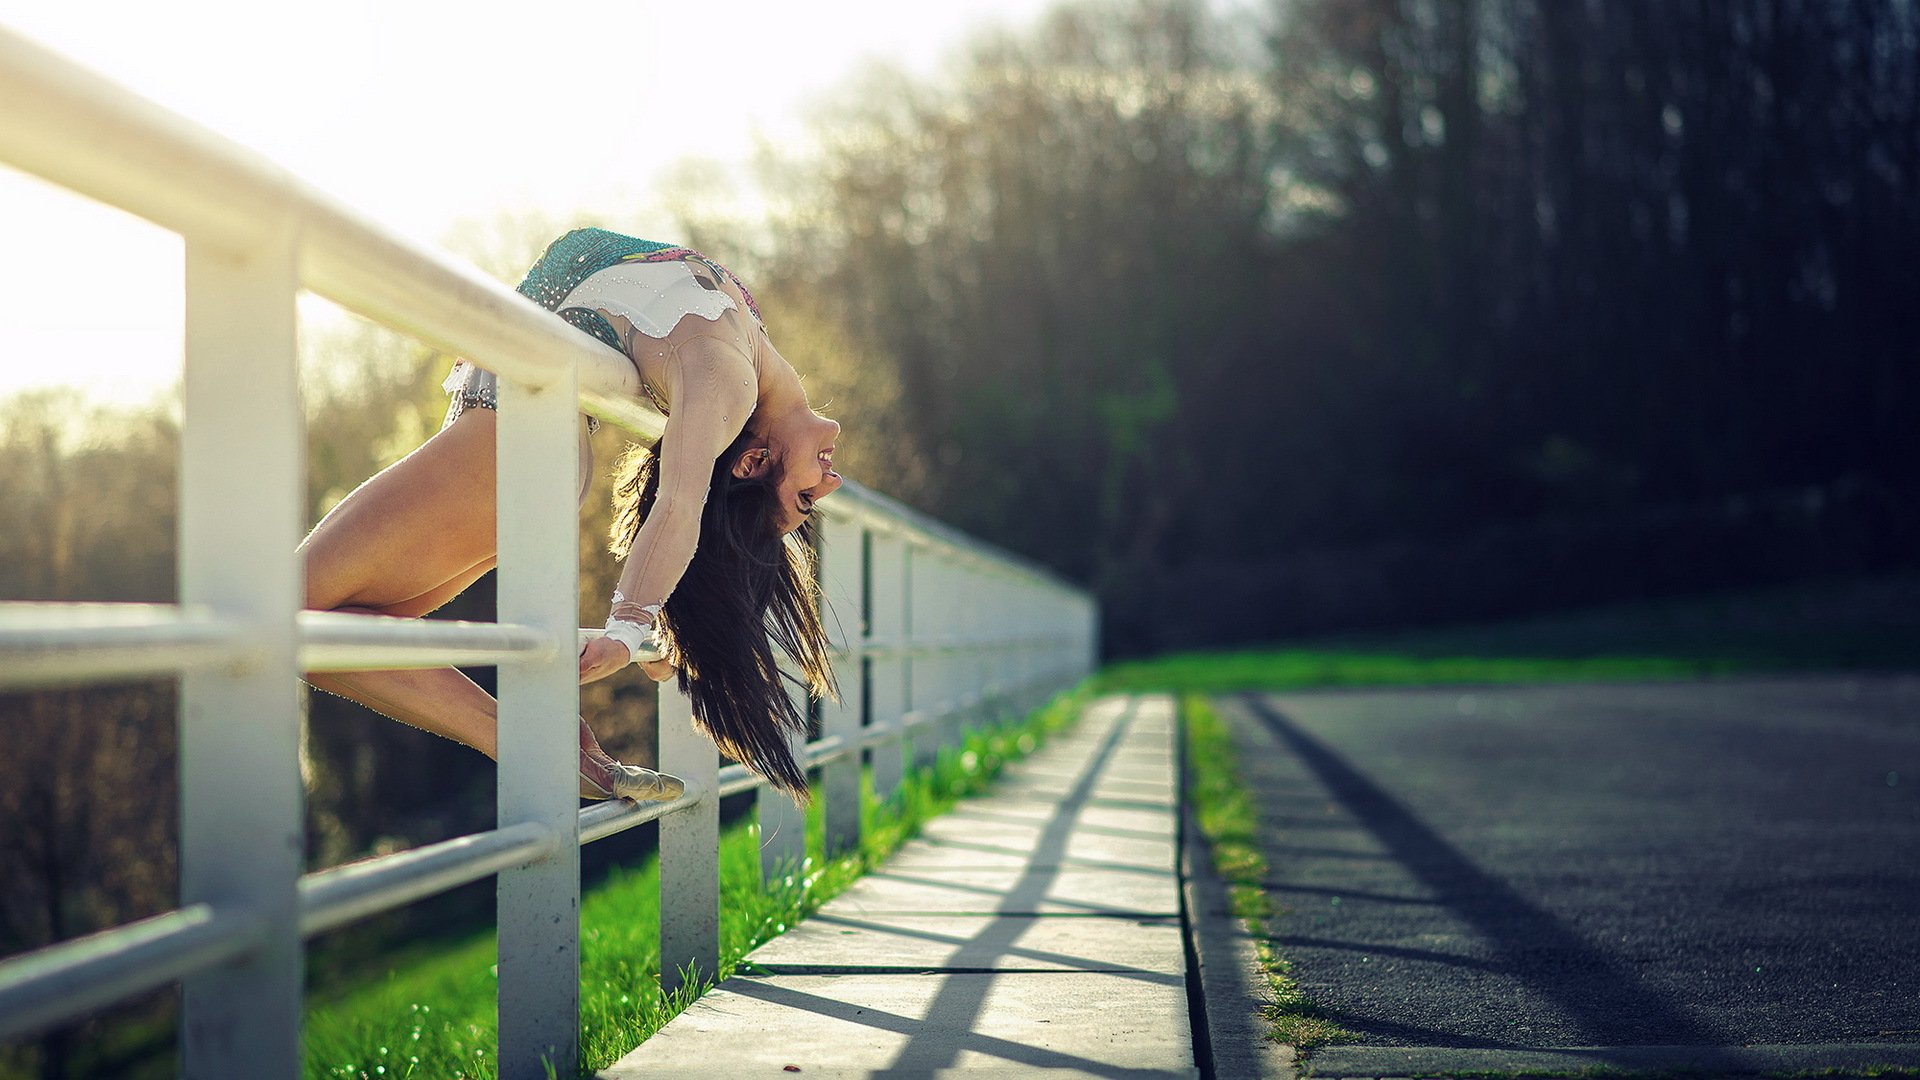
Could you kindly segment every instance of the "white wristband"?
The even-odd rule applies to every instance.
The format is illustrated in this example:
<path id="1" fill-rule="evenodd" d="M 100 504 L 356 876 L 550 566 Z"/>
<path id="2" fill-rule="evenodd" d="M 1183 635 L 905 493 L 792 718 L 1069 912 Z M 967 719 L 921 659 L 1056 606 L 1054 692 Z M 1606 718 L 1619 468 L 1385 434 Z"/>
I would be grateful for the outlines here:
<path id="1" fill-rule="evenodd" d="M 625 620 L 610 618 L 606 624 L 604 636 L 626 646 L 630 655 L 630 664 L 664 659 L 664 651 L 660 645 L 655 628 Z"/>

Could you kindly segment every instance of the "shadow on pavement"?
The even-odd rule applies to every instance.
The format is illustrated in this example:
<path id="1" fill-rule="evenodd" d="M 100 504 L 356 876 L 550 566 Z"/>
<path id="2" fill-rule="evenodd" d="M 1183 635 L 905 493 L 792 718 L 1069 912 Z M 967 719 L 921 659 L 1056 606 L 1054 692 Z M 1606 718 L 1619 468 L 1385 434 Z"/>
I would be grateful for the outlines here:
<path id="1" fill-rule="evenodd" d="M 1610 1046 L 1654 1041 L 1677 1044 L 1716 1044 L 1724 1039 L 1609 955 L 1596 949 L 1548 912 L 1528 901 L 1497 877 L 1488 874 L 1421 821 L 1419 817 L 1262 698 L 1250 694 L 1238 699 L 1248 712 L 1310 769 L 1331 795 L 1378 841 L 1387 856 L 1403 867 L 1483 939 L 1498 957 L 1491 966 L 1558 1008 L 1592 1046 Z M 1367 1028 L 1384 1027 L 1377 1019 L 1368 1018 Z M 1367 943 L 1369 951 L 1388 952 L 1387 948 Z M 1338 943 L 1317 941 L 1320 947 L 1343 947 Z M 1459 1043 L 1457 1034 L 1443 1041 Z"/>

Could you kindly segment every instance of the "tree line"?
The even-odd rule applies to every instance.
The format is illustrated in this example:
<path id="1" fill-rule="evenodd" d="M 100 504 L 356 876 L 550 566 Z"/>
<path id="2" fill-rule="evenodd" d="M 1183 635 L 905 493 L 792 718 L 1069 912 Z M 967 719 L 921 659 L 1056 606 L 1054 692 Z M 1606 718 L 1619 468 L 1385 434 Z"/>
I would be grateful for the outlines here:
<path id="1" fill-rule="evenodd" d="M 1920 467 L 1920 279 L 1906 265 L 1920 228 L 1920 12 L 1911 1 L 1702 0 L 1567 4 L 1519 0 L 1296 0 L 1222 14 L 1199 0 L 1136 0 L 1060 7 L 1030 32 L 987 38 L 938 78 L 877 72 L 825 110 L 809 150 L 765 161 L 763 187 L 777 209 L 758 245 L 769 278 L 809 295 L 893 372 L 901 393 L 885 436 L 914 471 L 880 476 L 888 490 L 1100 587 L 1112 645 L 1122 652 L 1352 626 L 1500 615 L 1559 604 L 1882 566 L 1910 548 Z"/>

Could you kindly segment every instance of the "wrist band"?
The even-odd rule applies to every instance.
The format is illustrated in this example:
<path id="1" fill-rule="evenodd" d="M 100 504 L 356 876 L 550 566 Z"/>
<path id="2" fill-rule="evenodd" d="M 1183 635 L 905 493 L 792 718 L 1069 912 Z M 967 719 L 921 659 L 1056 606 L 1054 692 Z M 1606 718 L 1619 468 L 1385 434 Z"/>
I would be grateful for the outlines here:
<path id="1" fill-rule="evenodd" d="M 628 648 L 631 664 L 664 659 L 666 652 L 659 628 L 661 605 L 634 605 L 617 589 L 612 596 L 612 612 L 607 620 L 604 636 L 620 642 Z M 623 616 L 631 614 L 640 616 L 648 620 L 644 624 Z"/>
<path id="2" fill-rule="evenodd" d="M 604 636 L 624 644 L 630 653 L 629 663 L 661 660 L 664 656 L 664 651 L 658 643 L 658 636 L 654 628 L 629 621 L 610 618 L 606 624 Z"/>

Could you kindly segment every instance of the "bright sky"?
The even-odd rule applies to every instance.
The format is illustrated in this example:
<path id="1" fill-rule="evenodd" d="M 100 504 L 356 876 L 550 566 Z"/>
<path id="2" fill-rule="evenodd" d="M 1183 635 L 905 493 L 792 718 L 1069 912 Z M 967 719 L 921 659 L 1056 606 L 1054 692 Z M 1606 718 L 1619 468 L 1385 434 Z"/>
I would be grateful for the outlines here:
<path id="1" fill-rule="evenodd" d="M 739 161 L 759 138 L 791 137 L 807 100 L 838 84 L 866 58 L 883 58 L 925 73 L 981 23 L 1030 24 L 1048 0 L 811 0 L 735 0 L 725 3 L 649 0 L 574 0 L 557 8 L 438 0 L 338 0 L 304 5 L 261 0 L 0 0 L 0 23 L 275 159 L 315 185 L 406 234 L 437 242 L 456 221 L 489 219 L 496 211 L 538 209 L 557 216 L 630 208 L 645 197 L 663 168 L 688 155 Z M 177 237 L 0 166 L 0 384 L 0 398 L 38 386 L 74 385 L 100 403 L 142 403 L 168 390 L 179 376 L 182 291 Z"/>

